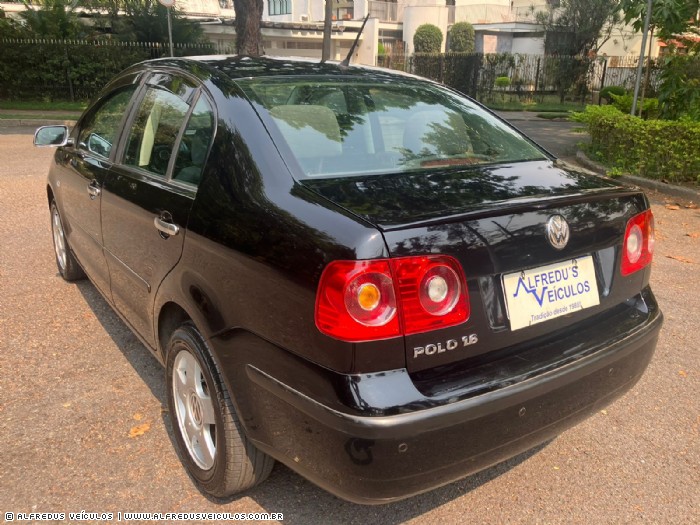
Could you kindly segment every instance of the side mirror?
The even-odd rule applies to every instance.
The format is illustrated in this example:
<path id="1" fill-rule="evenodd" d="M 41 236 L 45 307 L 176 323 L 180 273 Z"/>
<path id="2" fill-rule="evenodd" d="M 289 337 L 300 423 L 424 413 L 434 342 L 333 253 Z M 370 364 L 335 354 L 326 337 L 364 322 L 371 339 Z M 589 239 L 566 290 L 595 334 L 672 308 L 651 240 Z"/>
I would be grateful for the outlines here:
<path id="1" fill-rule="evenodd" d="M 43 126 L 37 129 L 34 136 L 34 145 L 40 147 L 56 147 L 65 146 L 72 142 L 69 138 L 69 134 L 68 127 L 64 125 L 53 125 L 51 126 Z"/>

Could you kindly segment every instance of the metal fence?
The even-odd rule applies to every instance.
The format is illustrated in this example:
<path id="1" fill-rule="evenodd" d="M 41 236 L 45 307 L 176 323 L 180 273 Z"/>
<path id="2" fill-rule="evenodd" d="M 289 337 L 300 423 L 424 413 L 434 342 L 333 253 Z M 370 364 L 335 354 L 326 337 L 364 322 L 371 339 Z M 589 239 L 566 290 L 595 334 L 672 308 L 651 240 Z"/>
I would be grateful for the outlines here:
<path id="1" fill-rule="evenodd" d="M 632 90 L 638 61 L 637 57 L 603 57 L 599 58 L 508 54 L 481 54 L 444 53 L 440 54 L 388 55 L 378 57 L 378 65 L 410 72 L 439 81 L 475 98 L 486 100 L 493 97 L 495 92 L 512 96 L 527 97 L 539 94 L 556 93 L 562 97 L 582 97 L 605 86 L 618 85 Z M 43 40 L 14 40 L 1 40 L 0 67 L 0 97 L 6 99 L 42 100 L 86 100 L 95 95 L 114 75 L 132 64 L 149 59 L 169 56 L 168 43 L 121 42 L 112 40 L 85 41 Z M 177 56 L 184 56 L 233 53 L 233 49 L 211 43 L 175 44 L 173 53 Z M 648 79 L 653 92 L 658 86 L 659 64 L 652 60 Z M 495 88 L 498 77 L 508 77 L 507 85 Z"/>
<path id="2" fill-rule="evenodd" d="M 607 86 L 621 86 L 628 90 L 633 90 L 638 61 L 637 57 L 610 57 L 556 56 L 514 54 L 469 54 L 457 53 L 423 54 L 418 53 L 408 57 L 380 57 L 379 64 L 385 67 L 406 71 L 444 83 L 468 95 L 481 100 L 492 98 L 495 92 L 512 96 L 527 97 L 543 94 L 558 94 L 562 100 L 566 97 L 584 101 L 587 96 Z M 651 91 L 656 91 L 659 83 L 659 61 L 649 60 L 649 84 Z M 507 86 L 496 88 L 496 80 L 499 76 L 508 78 Z"/>

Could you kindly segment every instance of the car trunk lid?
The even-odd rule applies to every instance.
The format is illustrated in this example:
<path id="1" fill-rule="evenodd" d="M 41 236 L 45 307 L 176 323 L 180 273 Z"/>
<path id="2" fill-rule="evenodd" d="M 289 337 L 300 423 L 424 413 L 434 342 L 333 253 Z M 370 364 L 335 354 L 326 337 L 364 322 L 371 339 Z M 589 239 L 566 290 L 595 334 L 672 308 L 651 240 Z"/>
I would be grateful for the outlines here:
<path id="1" fill-rule="evenodd" d="M 462 266 L 466 275 L 471 312 L 468 322 L 455 326 L 404 337 L 407 369 L 414 372 L 453 362 L 501 352 L 589 318 L 623 302 L 641 290 L 643 277 L 635 275 L 623 279 L 615 272 L 627 220 L 647 207 L 643 195 L 601 178 L 557 168 L 549 160 L 476 168 L 361 178 L 305 180 L 303 184 L 337 204 L 375 224 L 382 231 L 391 257 L 431 254 L 452 255 Z M 566 246 L 557 249 L 547 238 L 547 223 L 554 215 L 563 218 L 571 229 Z M 576 286 L 583 286 L 584 279 L 562 282 L 563 272 L 581 272 L 586 267 L 586 286 L 594 288 L 578 298 Z M 522 309 L 526 301 L 532 302 L 532 321 L 528 321 L 529 310 L 518 321 L 509 309 Z M 542 307 L 546 294 L 561 294 L 561 300 L 556 297 L 548 317 Z M 519 302 L 514 298 L 514 282 L 522 287 L 515 294 L 521 296 Z"/>

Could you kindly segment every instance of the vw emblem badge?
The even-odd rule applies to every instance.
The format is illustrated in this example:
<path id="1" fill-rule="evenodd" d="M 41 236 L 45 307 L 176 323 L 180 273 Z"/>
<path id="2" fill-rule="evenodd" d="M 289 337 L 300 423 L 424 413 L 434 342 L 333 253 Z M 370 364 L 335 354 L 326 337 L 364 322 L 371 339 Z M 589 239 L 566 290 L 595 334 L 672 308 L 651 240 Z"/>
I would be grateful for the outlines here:
<path id="1" fill-rule="evenodd" d="M 549 218 L 546 227 L 546 235 L 551 245 L 556 249 L 561 250 L 566 246 L 569 240 L 570 232 L 568 223 L 562 215 L 554 215 Z"/>

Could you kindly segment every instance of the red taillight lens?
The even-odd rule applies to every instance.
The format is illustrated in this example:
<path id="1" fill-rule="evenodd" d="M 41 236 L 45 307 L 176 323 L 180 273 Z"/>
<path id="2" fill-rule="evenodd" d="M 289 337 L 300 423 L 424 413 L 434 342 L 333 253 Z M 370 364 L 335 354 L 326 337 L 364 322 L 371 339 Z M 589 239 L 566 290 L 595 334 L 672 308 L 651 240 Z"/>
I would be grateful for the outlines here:
<path id="1" fill-rule="evenodd" d="M 648 210 L 635 216 L 628 221 L 624 238 L 621 262 L 621 274 L 624 276 L 629 275 L 645 267 L 650 263 L 652 259 L 655 241 L 654 236 L 654 219 L 651 210 Z"/>
<path id="2" fill-rule="evenodd" d="M 353 342 L 383 339 L 455 325 L 466 321 L 469 315 L 469 304 L 464 276 L 460 265 L 453 258 L 445 256 L 423 256 L 385 260 L 363 261 L 335 261 L 328 265 L 321 277 L 317 295 L 315 316 L 317 326 L 321 332 L 338 339 Z"/>
<path id="3" fill-rule="evenodd" d="M 412 334 L 463 323 L 469 316 L 469 305 L 464 278 L 461 267 L 453 258 L 445 256 L 402 257 L 391 261 L 397 283 L 405 334 Z"/>
<path id="4" fill-rule="evenodd" d="M 366 326 L 383 326 L 390 322 L 396 315 L 396 302 L 391 277 L 385 273 L 375 271 L 361 272 L 345 286 L 344 300 L 347 311 L 355 321 Z"/>
<path id="5" fill-rule="evenodd" d="M 335 261 L 326 268 L 321 277 L 317 294 L 315 316 L 316 324 L 320 331 L 335 338 L 347 341 L 361 341 L 394 337 L 400 335 L 400 331 L 397 308 L 390 267 L 386 260 L 375 261 Z"/>

